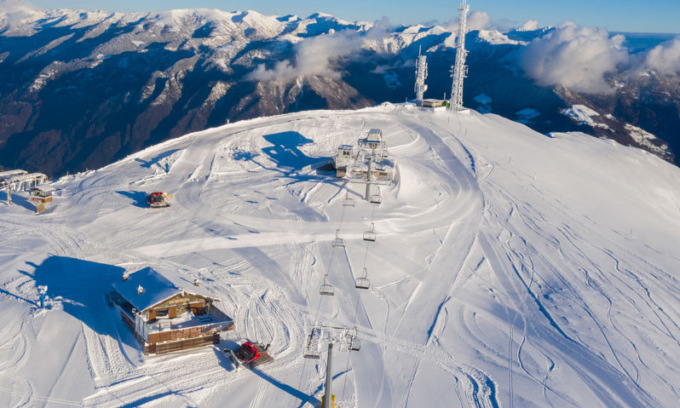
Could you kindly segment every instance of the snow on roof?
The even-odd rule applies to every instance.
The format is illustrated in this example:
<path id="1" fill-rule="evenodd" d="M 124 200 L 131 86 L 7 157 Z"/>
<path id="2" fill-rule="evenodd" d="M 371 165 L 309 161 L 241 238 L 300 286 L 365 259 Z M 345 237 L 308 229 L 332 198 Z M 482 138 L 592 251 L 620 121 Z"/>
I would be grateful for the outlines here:
<path id="1" fill-rule="evenodd" d="M 136 308 L 141 311 L 146 310 L 155 305 L 174 296 L 183 292 L 187 292 L 198 295 L 208 297 L 199 287 L 192 287 L 191 290 L 186 290 L 179 286 L 162 274 L 150 267 L 149 266 L 130 274 L 126 280 L 116 281 L 113 285 L 116 291 Z"/>
<path id="2" fill-rule="evenodd" d="M 49 185 L 39 185 L 35 187 L 30 188 L 32 189 L 30 190 L 39 190 L 46 193 L 49 193 L 54 191 L 54 188 Z"/>

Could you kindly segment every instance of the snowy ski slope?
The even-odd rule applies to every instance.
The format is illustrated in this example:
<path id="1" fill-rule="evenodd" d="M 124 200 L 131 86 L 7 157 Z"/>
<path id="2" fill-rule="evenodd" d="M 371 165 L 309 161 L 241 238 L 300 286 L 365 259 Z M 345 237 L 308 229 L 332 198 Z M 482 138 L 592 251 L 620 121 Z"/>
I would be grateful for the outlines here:
<path id="1" fill-rule="evenodd" d="M 53 208 L 37 217 L 23 195 L 14 194 L 14 206 L 0 206 L 0 406 L 195 407 L 309 407 L 320 402 L 325 361 L 302 358 L 306 337 L 314 323 L 358 328 L 361 351 L 334 353 L 334 390 L 339 407 L 675 407 L 680 399 L 680 256 L 680 170 L 645 152 L 581 134 L 540 135 L 526 127 L 494 115 L 422 111 L 410 105 L 385 105 L 359 111 L 316 111 L 245 121 L 196 133 L 155 146 L 102 169 L 59 179 Z M 222 300 L 221 308 L 235 319 L 236 331 L 223 337 L 223 346 L 245 338 L 271 343 L 274 362 L 251 371 L 235 371 L 217 348 L 143 358 L 133 335 L 104 301 L 104 290 L 125 271 L 149 265 L 161 266 L 189 282 L 200 277 L 204 288 Z M 380 128 L 398 165 L 395 185 L 381 188 L 383 202 L 379 206 L 362 201 L 363 185 L 346 183 L 316 169 L 340 144 L 354 143 L 372 128 Z M 171 208 L 145 209 L 144 193 L 158 190 L 172 193 Z M 39 310 L 36 285 L 48 285 L 52 309 Z M 321 298 L 318 290 L 326 272 L 337 295 Z M 353 285 L 366 266 L 371 289 L 359 292 Z M 373 221 L 378 240 L 361 240 Z M 347 247 L 331 247 L 337 228 Z M 343 206 L 347 192 L 358 201 L 356 208 Z"/>

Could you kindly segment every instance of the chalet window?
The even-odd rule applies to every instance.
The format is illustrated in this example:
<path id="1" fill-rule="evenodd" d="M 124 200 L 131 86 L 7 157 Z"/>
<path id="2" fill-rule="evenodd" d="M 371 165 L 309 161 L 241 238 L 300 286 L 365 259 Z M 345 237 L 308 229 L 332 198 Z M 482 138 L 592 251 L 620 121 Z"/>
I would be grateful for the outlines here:
<path id="1" fill-rule="evenodd" d="M 203 302 L 191 302 L 193 303 L 189 303 L 189 308 L 191 312 L 195 315 L 198 315 L 205 314 L 205 303 Z"/>
<path id="2" fill-rule="evenodd" d="M 150 318 L 153 316 L 153 318 L 172 318 L 176 317 L 177 313 L 175 305 L 171 307 L 160 309 L 156 309 L 151 311 Z"/>

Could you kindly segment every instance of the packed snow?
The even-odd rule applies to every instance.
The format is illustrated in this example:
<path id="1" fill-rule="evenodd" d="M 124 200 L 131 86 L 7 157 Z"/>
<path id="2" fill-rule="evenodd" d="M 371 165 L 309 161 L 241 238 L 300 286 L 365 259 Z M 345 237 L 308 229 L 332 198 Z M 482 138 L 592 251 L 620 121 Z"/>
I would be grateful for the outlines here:
<path id="1" fill-rule="evenodd" d="M 677 245 L 680 239 L 680 169 L 644 151 L 578 133 L 542 135 L 499 116 L 422 110 L 410 105 L 386 105 L 358 111 L 314 111 L 234 123 L 182 137 L 144 150 L 99 170 L 67 176 L 53 183 L 58 195 L 48 212 L 36 216 L 24 193 L 14 193 L 14 206 L 5 205 L 5 192 L 0 193 L 0 390 L 5 406 L 306 407 L 317 405 L 322 393 L 326 361 L 303 359 L 303 348 L 314 323 L 357 328 L 361 351 L 335 351 L 333 387 L 338 407 L 508 407 L 675 406 L 680 398 L 680 319 Z M 246 338 L 271 344 L 272 363 L 251 370 L 234 370 L 216 346 L 160 356 L 143 356 L 132 332 L 105 302 L 104 293 L 123 272 L 154 266 L 190 281 L 200 279 L 202 288 L 221 300 L 221 309 L 234 318 L 236 330 L 223 336 L 221 347 Z M 381 205 L 363 201 L 364 185 L 347 183 L 319 169 L 341 144 L 354 144 L 372 128 L 381 129 L 398 168 L 394 185 L 381 187 Z M 144 195 L 154 190 L 172 193 L 171 208 L 146 209 Z M 337 294 L 321 298 L 319 287 L 326 272 Z M 356 290 L 354 281 L 366 266 L 371 289 Z M 48 309 L 39 309 L 37 285 L 48 285 Z M 361 240 L 373 221 L 377 241 Z M 331 247 L 337 228 L 346 248 Z M 342 206 L 347 194 L 358 201 L 356 207 Z"/>

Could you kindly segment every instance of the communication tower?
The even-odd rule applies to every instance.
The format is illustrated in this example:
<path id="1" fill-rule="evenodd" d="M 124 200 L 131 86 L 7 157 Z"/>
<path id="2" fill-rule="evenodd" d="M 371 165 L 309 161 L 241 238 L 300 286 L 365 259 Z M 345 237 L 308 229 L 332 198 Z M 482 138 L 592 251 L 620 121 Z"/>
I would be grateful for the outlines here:
<path id="1" fill-rule="evenodd" d="M 416 99 L 416 103 L 418 106 L 422 106 L 424 94 L 427 89 L 427 85 L 425 83 L 427 76 L 427 67 L 426 56 L 421 54 L 421 50 L 419 47 L 419 54 L 416 63 L 416 80 L 415 85 Z"/>
<path id="2" fill-rule="evenodd" d="M 467 4 L 467 0 L 463 0 L 458 8 L 460 16 L 459 21 L 457 37 L 456 55 L 455 64 L 452 68 L 452 79 L 453 77 L 450 104 L 451 109 L 459 111 L 463 109 L 463 86 L 464 78 L 467 77 L 467 67 L 465 64 L 466 57 L 468 53 L 465 48 L 465 39 L 467 20 L 467 14 L 469 10 L 469 5 Z"/>

